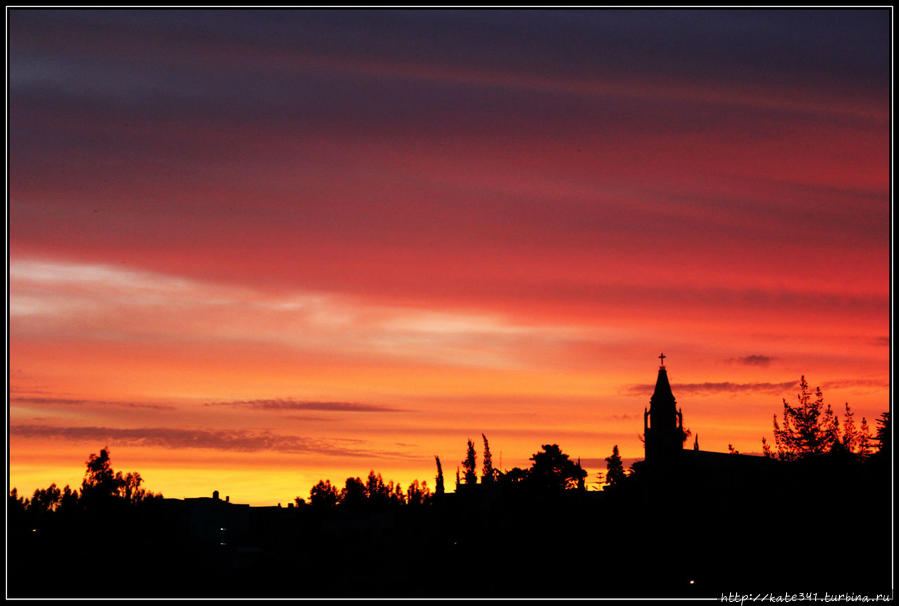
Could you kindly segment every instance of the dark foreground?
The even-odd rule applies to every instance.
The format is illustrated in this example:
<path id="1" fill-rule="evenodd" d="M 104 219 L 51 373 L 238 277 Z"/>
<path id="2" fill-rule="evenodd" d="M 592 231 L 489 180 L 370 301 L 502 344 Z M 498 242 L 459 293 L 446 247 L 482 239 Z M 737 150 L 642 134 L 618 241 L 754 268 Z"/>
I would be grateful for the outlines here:
<path id="1" fill-rule="evenodd" d="M 136 505 L 109 504 L 89 510 L 57 511 L 38 520 L 20 512 L 10 516 L 8 576 L 9 597 L 97 596 L 388 597 L 486 596 L 523 597 L 717 597 L 729 593 L 880 594 L 891 594 L 891 467 L 815 461 L 744 468 L 727 460 L 719 470 L 642 470 L 614 489 L 600 493 L 580 490 L 544 491 L 525 485 L 463 486 L 458 494 L 437 495 L 420 504 L 399 507 L 369 503 L 336 507 L 251 508 L 211 499 L 151 499 Z"/>

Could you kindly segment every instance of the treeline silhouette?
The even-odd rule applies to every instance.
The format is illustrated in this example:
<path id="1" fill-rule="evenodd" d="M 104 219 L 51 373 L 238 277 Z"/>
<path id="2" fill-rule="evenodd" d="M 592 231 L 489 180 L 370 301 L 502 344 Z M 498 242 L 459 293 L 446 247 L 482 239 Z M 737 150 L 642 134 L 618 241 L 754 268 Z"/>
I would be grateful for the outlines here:
<path id="1" fill-rule="evenodd" d="M 143 489 L 140 474 L 113 471 L 107 447 L 89 457 L 80 489 L 49 487 L 23 499 L 13 488 L 8 498 L 9 596 L 151 596 L 468 597 L 713 596 L 731 592 L 889 593 L 891 574 L 891 495 L 892 463 L 890 413 L 882 413 L 873 436 L 846 405 L 842 425 L 817 389 L 813 395 L 803 377 L 795 407 L 784 402 L 783 418 L 774 420 L 774 449 L 764 443 L 765 456 L 683 451 L 682 459 L 650 468 L 642 460 L 625 469 L 616 444 L 597 480 L 604 490 L 587 490 L 587 471 L 554 443 L 542 445 L 525 468 L 496 469 L 485 434 L 479 459 L 475 443 L 469 439 L 456 471 L 455 492 L 446 492 L 441 459 L 435 456 L 435 489 L 416 480 L 405 489 L 372 470 L 365 479 L 350 476 L 340 486 L 323 479 L 287 507 L 248 507 L 217 498 L 167 499 Z"/>

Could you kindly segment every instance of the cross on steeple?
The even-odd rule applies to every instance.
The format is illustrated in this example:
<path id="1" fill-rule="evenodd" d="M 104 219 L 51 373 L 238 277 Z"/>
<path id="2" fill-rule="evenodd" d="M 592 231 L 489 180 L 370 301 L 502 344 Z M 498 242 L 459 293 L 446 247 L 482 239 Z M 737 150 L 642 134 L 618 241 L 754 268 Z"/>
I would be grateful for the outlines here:
<path id="1" fill-rule="evenodd" d="M 667 370 L 664 363 L 667 356 L 662 352 L 658 356 L 660 363 L 656 383 L 650 401 L 650 406 L 648 411 L 644 409 L 644 439 L 646 460 L 651 466 L 656 465 L 655 461 L 664 466 L 674 461 L 683 448 L 686 437 L 683 427 L 683 418 L 682 413 L 678 408 L 669 380 Z"/>

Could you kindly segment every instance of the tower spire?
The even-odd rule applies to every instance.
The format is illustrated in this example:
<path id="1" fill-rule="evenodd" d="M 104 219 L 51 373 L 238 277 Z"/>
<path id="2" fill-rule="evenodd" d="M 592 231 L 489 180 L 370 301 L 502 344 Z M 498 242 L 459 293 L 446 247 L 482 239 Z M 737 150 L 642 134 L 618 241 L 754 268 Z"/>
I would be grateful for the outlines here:
<path id="1" fill-rule="evenodd" d="M 647 461 L 660 461 L 671 460 L 676 454 L 682 450 L 686 435 L 683 429 L 683 421 L 682 412 L 678 410 L 676 401 L 672 391 L 664 361 L 667 356 L 661 352 L 658 357 L 660 361 L 657 379 L 650 401 L 649 411 L 644 411 L 644 438 L 646 457 Z"/>

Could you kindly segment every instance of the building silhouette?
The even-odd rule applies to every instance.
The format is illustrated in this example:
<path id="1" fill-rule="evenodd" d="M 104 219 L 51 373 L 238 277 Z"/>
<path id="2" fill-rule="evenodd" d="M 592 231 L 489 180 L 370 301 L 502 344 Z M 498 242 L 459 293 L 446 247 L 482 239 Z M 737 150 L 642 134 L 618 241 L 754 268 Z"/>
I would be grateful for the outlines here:
<path id="1" fill-rule="evenodd" d="M 644 409 L 644 435 L 645 459 L 648 465 L 656 466 L 673 464 L 679 457 L 686 439 L 686 433 L 683 427 L 683 413 L 678 407 L 671 388 L 664 362 L 665 356 L 663 352 L 659 357 L 661 361 L 655 388 L 650 400 L 650 406 L 648 410 Z"/>
<path id="2" fill-rule="evenodd" d="M 684 447 L 689 432 L 684 428 L 683 411 L 678 406 L 672 390 L 664 360 L 666 356 L 662 352 L 659 356 L 661 361 L 649 408 L 644 408 L 644 429 L 645 467 L 655 479 L 676 480 L 682 482 L 694 476 L 703 478 L 707 482 L 722 482 L 727 484 L 750 479 L 754 481 L 771 473 L 772 469 L 779 466 L 777 459 L 756 455 L 751 455 L 734 452 L 724 453 L 700 450 L 697 433 L 690 449 Z"/>

